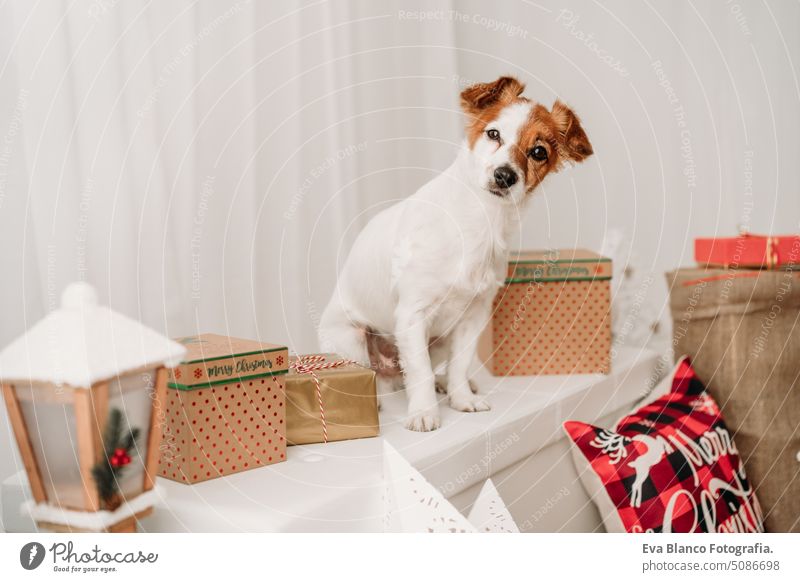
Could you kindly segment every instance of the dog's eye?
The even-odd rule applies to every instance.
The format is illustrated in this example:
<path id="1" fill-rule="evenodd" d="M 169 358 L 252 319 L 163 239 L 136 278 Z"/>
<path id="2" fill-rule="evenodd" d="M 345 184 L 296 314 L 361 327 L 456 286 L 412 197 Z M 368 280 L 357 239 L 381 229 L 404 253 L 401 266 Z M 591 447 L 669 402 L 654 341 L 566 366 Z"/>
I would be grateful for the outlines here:
<path id="1" fill-rule="evenodd" d="M 495 141 L 499 141 L 500 139 L 500 133 L 498 130 L 494 129 L 489 129 L 486 133 L 487 137 L 492 140 Z"/>
<path id="2" fill-rule="evenodd" d="M 537 161 L 543 161 L 547 160 L 548 156 L 546 148 L 540 145 L 533 147 L 529 152 L 529 156 Z"/>

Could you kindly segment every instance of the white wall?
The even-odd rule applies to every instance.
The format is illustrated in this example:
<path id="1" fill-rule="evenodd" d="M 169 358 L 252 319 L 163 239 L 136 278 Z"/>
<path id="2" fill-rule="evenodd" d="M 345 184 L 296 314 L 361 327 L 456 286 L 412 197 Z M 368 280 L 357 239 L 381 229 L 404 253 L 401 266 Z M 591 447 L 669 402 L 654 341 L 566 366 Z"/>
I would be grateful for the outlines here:
<path id="1" fill-rule="evenodd" d="M 0 7 L 0 162 L 0 265 L 5 276 L 0 289 L 0 345 L 5 345 L 57 304 L 58 293 L 67 281 L 83 277 L 96 285 L 104 302 L 172 336 L 206 330 L 288 343 L 301 352 L 315 349 L 315 324 L 335 281 L 336 265 L 360 226 L 383 205 L 407 195 L 450 161 L 461 138 L 457 94 L 465 84 L 512 72 L 528 84 L 528 95 L 550 105 L 557 95 L 577 110 L 597 153 L 588 162 L 549 179 L 529 210 L 519 239 L 522 247 L 599 246 L 609 228 L 627 231 L 643 269 L 660 275 L 647 292 L 652 304 L 662 306 L 667 293 L 660 272 L 692 261 L 691 240 L 697 235 L 734 234 L 741 223 L 758 233 L 800 231 L 800 95 L 796 67 L 800 59 L 800 3 L 712 0 L 707 2 L 445 1 L 255 3 L 231 0 L 148 4 L 94 0 L 40 6 L 21 0 L 9 0 Z M 0 478 L 14 469 L 9 434 L 0 430 Z M 415 11 L 440 9 L 421 20 Z"/>
<path id="2" fill-rule="evenodd" d="M 492 3 L 491 17 L 528 27 L 527 38 L 488 34 L 473 22 L 457 27 L 460 72 L 469 79 L 487 78 L 499 69 L 510 71 L 528 80 L 529 93 L 548 104 L 558 95 L 579 111 L 597 155 L 581 167 L 547 182 L 544 195 L 537 197 L 528 215 L 522 238 L 523 246 L 599 246 L 608 228 L 628 230 L 639 257 L 657 273 L 693 262 L 692 243 L 695 236 L 719 234 L 734 235 L 740 223 L 761 234 L 800 232 L 800 94 L 797 83 L 797 67 L 800 63 L 800 6 L 796 3 L 718 2 L 545 2 L 541 8 L 527 2 Z M 465 12 L 488 14 L 485 3 L 473 0 L 458 5 Z M 654 289 L 654 300 L 661 300 L 666 289 Z M 669 97 L 665 83 L 674 91 Z"/>

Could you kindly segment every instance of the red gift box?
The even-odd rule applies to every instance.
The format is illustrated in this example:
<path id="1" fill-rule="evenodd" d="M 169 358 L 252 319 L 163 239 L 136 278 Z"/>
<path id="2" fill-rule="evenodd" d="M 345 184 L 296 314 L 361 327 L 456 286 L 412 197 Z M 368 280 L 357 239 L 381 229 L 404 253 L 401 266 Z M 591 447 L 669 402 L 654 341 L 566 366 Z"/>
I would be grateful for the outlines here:
<path id="1" fill-rule="evenodd" d="M 701 238 L 695 239 L 695 260 L 702 265 L 727 267 L 768 268 L 800 268 L 800 236 L 795 235 L 783 236 L 764 236 L 748 234 L 744 234 L 737 237 L 723 238 Z"/>

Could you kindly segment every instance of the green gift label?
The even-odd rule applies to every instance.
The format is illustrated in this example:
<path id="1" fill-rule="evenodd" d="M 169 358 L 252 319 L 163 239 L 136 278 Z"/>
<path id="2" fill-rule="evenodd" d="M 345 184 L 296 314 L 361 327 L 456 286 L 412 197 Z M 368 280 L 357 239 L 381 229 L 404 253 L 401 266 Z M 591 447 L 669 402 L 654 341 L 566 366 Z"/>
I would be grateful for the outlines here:
<path id="1" fill-rule="evenodd" d="M 599 281 L 612 279 L 612 263 L 610 259 L 598 256 L 586 258 L 572 257 L 563 259 L 525 260 L 510 261 L 506 281 L 506 283 L 572 281 Z"/>

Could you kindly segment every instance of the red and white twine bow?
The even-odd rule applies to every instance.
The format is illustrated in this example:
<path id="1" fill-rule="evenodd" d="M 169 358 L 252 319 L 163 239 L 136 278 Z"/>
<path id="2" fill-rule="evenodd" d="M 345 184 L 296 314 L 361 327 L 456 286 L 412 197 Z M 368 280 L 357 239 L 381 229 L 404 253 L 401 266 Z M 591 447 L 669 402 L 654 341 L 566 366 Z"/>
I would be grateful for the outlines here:
<path id="1" fill-rule="evenodd" d="M 326 361 L 326 357 L 322 355 L 307 355 L 303 356 L 298 356 L 296 360 L 289 365 L 289 368 L 299 374 L 310 374 L 315 385 L 321 420 L 324 442 L 328 442 L 327 422 L 326 424 L 324 405 L 321 389 L 320 380 L 316 373 L 316 371 L 336 368 L 356 363 L 352 360 L 346 360 Z"/>

